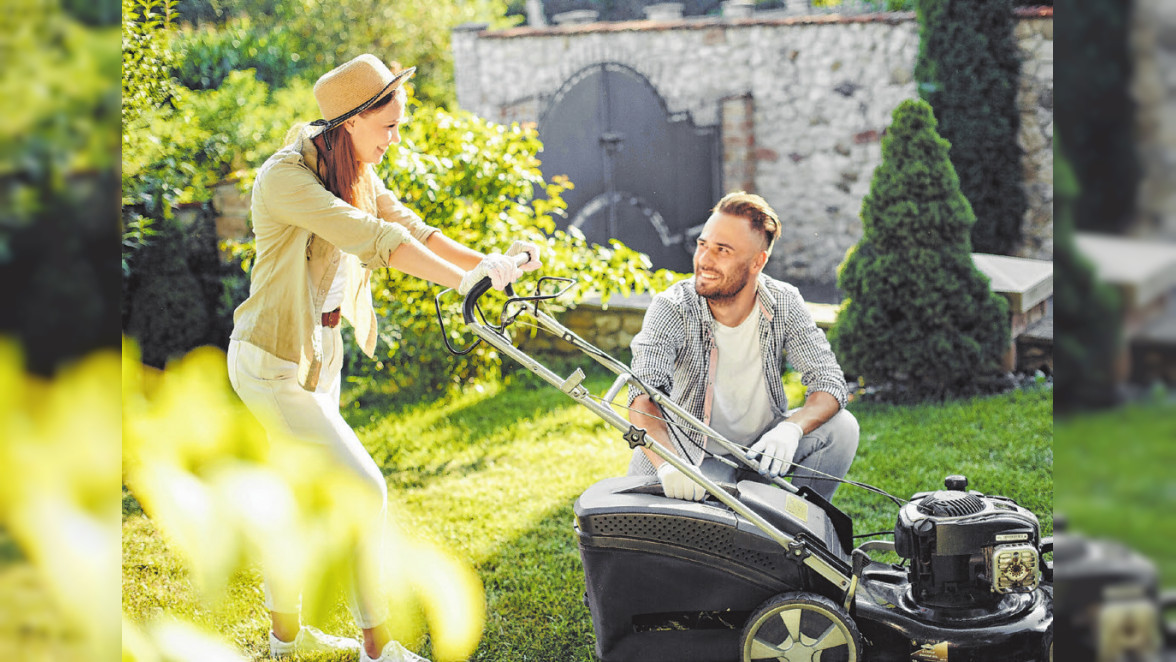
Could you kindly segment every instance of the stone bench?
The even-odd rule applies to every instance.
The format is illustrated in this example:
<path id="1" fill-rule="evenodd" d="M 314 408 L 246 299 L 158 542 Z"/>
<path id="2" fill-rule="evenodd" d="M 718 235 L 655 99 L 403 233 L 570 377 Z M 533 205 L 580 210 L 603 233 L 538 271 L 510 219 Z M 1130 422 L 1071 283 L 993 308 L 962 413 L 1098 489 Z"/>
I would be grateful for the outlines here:
<path id="1" fill-rule="evenodd" d="M 1159 380 L 1176 385 L 1176 244 L 1089 233 L 1080 233 L 1075 237 L 1078 250 L 1090 260 L 1099 279 L 1115 287 L 1120 295 L 1129 366 L 1129 378 L 1134 382 L 1146 384 Z"/>

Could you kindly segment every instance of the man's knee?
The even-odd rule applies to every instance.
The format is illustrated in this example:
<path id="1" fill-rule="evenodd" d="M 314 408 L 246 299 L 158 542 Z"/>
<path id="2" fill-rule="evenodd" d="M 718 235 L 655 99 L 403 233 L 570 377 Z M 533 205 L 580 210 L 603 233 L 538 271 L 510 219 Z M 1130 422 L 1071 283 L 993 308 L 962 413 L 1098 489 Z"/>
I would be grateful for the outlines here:
<path id="1" fill-rule="evenodd" d="M 825 425 L 830 443 L 847 452 L 853 453 L 857 450 L 860 433 L 860 428 L 858 422 L 851 412 L 842 407 Z"/>

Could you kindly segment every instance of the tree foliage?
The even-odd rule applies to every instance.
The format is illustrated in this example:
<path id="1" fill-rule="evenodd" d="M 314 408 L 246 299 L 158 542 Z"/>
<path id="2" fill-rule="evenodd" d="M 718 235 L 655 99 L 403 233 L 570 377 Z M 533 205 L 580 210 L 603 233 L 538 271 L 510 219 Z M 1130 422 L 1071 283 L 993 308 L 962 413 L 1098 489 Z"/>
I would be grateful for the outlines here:
<path id="1" fill-rule="evenodd" d="M 1093 266 L 1078 250 L 1075 240 L 1075 217 L 1079 201 L 1082 197 L 1077 180 L 1059 141 L 1055 140 L 1055 171 L 1057 211 L 1055 218 L 1055 335 L 1054 353 L 1056 380 L 1055 406 L 1060 413 L 1069 413 L 1091 407 L 1103 407 L 1117 403 L 1115 367 L 1122 351 L 1121 306 L 1117 292 L 1110 286 L 1097 280 Z"/>
<path id="2" fill-rule="evenodd" d="M 424 102 L 451 107 L 455 102 L 453 64 L 450 42 L 451 28 L 462 23 L 485 22 L 500 27 L 507 25 L 505 0 L 474 0 L 439 2 L 435 0 L 404 0 L 393 3 L 370 0 L 338 0 L 324 3 L 317 0 L 291 0 L 260 7 L 244 0 L 224 0 L 214 3 L 223 21 L 200 25 L 200 29 L 181 31 L 173 48 L 185 54 L 174 72 L 189 87 L 215 88 L 230 69 L 256 69 L 259 78 L 277 87 L 285 86 L 292 78 L 302 77 L 312 82 L 325 72 L 361 54 L 370 52 L 385 60 L 418 67 L 417 94 Z M 184 7 L 198 15 L 208 15 L 200 3 L 189 2 Z"/>
<path id="3" fill-rule="evenodd" d="M 1020 119 L 1016 102 L 1019 80 L 1020 63 L 1014 38 L 1015 19 L 1011 0 L 919 0 L 917 7 L 920 41 L 915 73 L 920 95 L 933 107 L 941 135 L 951 144 L 951 160 L 959 177 L 961 189 L 975 213 L 976 221 L 971 233 L 972 244 L 977 252 L 1010 254 L 1022 239 L 1021 227 L 1029 204 L 1022 183 L 1021 149 L 1018 143 Z"/>
<path id="4" fill-rule="evenodd" d="M 21 342 L 31 370 L 45 375 L 54 372 L 59 364 L 99 348 L 118 344 L 118 271 L 109 269 L 109 248 L 117 238 L 112 193 L 118 188 L 114 171 L 118 156 L 119 92 L 113 86 L 120 64 L 112 45 L 117 41 L 117 28 L 84 26 L 55 2 L 18 1 L 5 4 L 4 35 L 0 40 L 0 210 L 0 282 L 17 295 L 0 321 L 0 334 L 13 336 Z"/>
<path id="5" fill-rule="evenodd" d="M 1129 46 L 1129 28 L 1132 3 L 1119 0 L 1082 0 L 1071 5 L 1057 16 L 1056 56 L 1067 66 L 1058 67 L 1055 94 L 1056 117 L 1059 128 L 1067 137 L 1071 165 L 1077 181 L 1083 184 L 1077 190 L 1078 197 L 1071 209 L 1075 227 L 1081 231 L 1122 232 L 1134 221 L 1136 198 L 1142 171 L 1135 145 L 1136 106 L 1130 90 L 1133 73 L 1132 58 Z"/>
<path id="6" fill-rule="evenodd" d="M 948 156 L 949 144 L 936 133 L 936 122 L 928 103 L 909 99 L 898 106 L 882 143 L 883 162 L 874 173 L 870 191 L 862 205 L 863 238 L 850 251 L 840 268 L 838 286 L 848 294 L 829 339 L 847 372 L 885 390 L 895 400 L 943 399 L 992 389 L 1001 383 L 1001 358 L 1009 346 L 1006 300 L 991 291 L 989 281 L 972 263 L 969 231 L 975 219 Z"/>

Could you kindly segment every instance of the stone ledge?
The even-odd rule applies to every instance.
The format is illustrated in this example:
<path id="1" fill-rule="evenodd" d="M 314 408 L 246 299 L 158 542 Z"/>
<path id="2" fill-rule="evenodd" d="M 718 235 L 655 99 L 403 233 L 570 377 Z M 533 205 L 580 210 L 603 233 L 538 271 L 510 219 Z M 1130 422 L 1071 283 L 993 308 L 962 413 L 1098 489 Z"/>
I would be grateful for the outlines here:
<path id="1" fill-rule="evenodd" d="M 1077 233 L 1076 238 L 1077 249 L 1093 263 L 1097 276 L 1102 280 L 1118 288 L 1122 295 L 1128 317 L 1134 312 L 1151 308 L 1176 290 L 1176 243 L 1161 243 L 1117 236 L 1086 233 Z"/>
<path id="2" fill-rule="evenodd" d="M 1053 270 L 1052 261 L 1048 261 L 989 254 L 973 253 L 973 261 L 976 267 L 990 279 L 992 290 L 1006 297 L 1010 305 L 1010 312 L 1014 314 L 1028 313 L 1052 296 L 1053 288 Z"/>

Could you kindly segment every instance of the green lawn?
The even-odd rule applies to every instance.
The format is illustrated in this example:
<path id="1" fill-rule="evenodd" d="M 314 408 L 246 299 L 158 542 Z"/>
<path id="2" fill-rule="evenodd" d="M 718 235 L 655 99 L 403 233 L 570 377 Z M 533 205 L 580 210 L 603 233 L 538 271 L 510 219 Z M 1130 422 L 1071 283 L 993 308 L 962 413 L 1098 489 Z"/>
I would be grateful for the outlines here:
<path id="1" fill-rule="evenodd" d="M 1176 459 L 1176 404 L 1155 403 L 1130 406 L 1108 411 L 1078 415 L 1059 420 L 1056 427 L 1057 480 L 1056 509 L 1068 518 L 1070 532 L 1120 541 L 1151 559 L 1159 568 L 1163 584 L 1169 588 L 1176 588 L 1176 552 L 1172 549 L 1176 534 L 1176 479 L 1173 475 Z"/>
<path id="2" fill-rule="evenodd" d="M 404 408 L 371 395 L 346 407 L 344 412 L 387 475 L 394 513 L 407 531 L 446 548 L 475 567 L 485 586 L 487 617 L 482 641 L 472 660 L 569 662 L 594 660 L 592 624 L 582 601 L 584 582 L 572 526 L 572 504 L 580 492 L 599 479 L 624 473 L 631 451 L 610 427 L 537 378 L 525 374 L 506 385 L 485 385 L 461 395 Z M 862 426 L 862 442 L 849 478 L 872 483 L 902 498 L 941 486 L 945 474 L 964 473 L 974 489 L 1011 496 L 1038 514 L 1047 532 L 1051 530 L 1052 429 L 1051 392 L 1039 389 L 945 405 L 907 408 L 858 403 L 851 406 Z M 168 552 L 148 520 L 130 504 L 124 519 L 124 608 L 134 619 L 147 618 L 166 610 L 186 615 L 214 629 L 254 658 L 265 653 L 267 625 L 255 572 L 239 574 L 226 602 L 211 609 L 198 604 L 183 568 Z M 834 500 L 854 518 L 858 533 L 893 529 L 896 507 L 883 497 L 847 486 L 840 490 Z M 356 632 L 342 606 L 319 626 L 334 633 Z M 586 384 L 595 393 L 602 393 L 612 381 L 607 375 L 591 374 Z"/>

